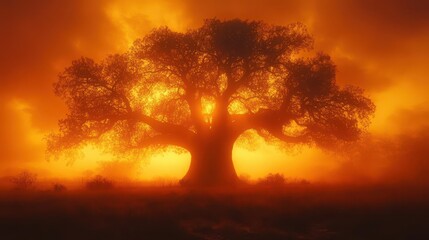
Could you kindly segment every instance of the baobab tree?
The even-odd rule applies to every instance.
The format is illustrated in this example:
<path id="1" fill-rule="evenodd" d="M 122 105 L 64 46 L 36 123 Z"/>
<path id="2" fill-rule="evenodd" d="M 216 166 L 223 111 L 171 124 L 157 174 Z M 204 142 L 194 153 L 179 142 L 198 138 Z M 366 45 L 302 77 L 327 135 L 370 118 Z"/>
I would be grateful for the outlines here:
<path id="1" fill-rule="evenodd" d="M 285 26 L 275 26 L 258 21 L 208 19 L 200 28 L 183 32 L 175 32 L 166 27 L 155 29 L 141 39 L 137 39 L 129 51 L 123 54 L 115 54 L 98 63 L 88 57 L 76 60 L 60 74 L 54 86 L 56 94 L 65 100 L 69 111 L 67 116 L 59 122 L 59 132 L 49 138 L 48 150 L 56 152 L 82 145 L 86 142 L 104 138 L 127 149 L 140 149 L 173 145 L 184 149 L 191 154 L 190 168 L 182 180 L 183 184 L 200 185 L 213 185 L 232 184 L 237 182 L 237 175 L 233 165 L 232 154 L 234 143 L 245 131 L 253 130 L 264 138 L 274 138 L 287 143 L 325 146 L 334 142 L 356 140 L 365 129 L 374 110 L 374 105 L 359 88 L 350 86 L 340 87 L 335 82 L 336 67 L 328 55 L 321 53 L 314 54 L 310 57 L 313 41 L 303 25 L 298 23 Z"/>

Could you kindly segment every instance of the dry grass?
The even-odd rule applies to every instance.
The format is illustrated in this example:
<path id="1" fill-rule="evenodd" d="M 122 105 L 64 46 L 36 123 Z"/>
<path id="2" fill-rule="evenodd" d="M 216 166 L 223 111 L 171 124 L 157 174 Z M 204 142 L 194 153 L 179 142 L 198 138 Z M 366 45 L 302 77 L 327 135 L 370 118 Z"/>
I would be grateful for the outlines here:
<path id="1" fill-rule="evenodd" d="M 117 187 L 109 191 L 69 190 L 64 192 L 44 191 L 0 192 L 0 239 L 235 239 L 408 239 L 429 239 L 429 234 L 426 229 L 429 224 L 429 193 L 420 188 L 379 186 L 332 186 L 312 184 L 286 184 L 281 187 L 248 186 L 232 189 L 218 189 L 204 190 L 175 187 L 149 187 L 131 188 Z"/>

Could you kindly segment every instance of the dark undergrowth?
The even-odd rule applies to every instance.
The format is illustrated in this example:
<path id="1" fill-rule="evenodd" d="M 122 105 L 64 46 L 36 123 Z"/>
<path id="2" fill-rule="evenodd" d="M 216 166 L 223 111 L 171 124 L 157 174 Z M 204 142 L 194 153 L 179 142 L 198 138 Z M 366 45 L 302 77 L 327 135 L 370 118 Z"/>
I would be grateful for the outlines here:
<path id="1" fill-rule="evenodd" d="M 173 240 L 188 239 L 246 239 L 250 240 L 259 239 L 275 240 L 280 239 L 411 239 L 429 239 L 429 193 L 421 188 L 376 186 L 369 187 L 357 186 L 320 186 L 312 184 L 298 184 L 281 187 L 251 186 L 225 190 L 203 190 L 168 187 L 117 188 L 105 191 L 71 190 L 58 192 L 54 191 L 1 191 L 0 196 L 0 239 L 169 239 Z"/>

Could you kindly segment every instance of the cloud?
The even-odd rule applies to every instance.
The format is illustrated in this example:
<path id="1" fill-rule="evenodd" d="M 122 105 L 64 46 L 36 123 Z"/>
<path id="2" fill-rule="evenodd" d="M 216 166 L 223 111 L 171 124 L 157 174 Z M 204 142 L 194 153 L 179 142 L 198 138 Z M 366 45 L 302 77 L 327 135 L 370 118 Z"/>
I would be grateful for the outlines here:
<path id="1" fill-rule="evenodd" d="M 2 123 L 0 126 L 0 150 L 0 169 L 5 170 L 13 165 L 34 163 L 43 159 L 44 147 L 42 140 L 43 134 L 33 128 L 30 114 L 29 113 L 29 106 L 19 100 L 13 100 L 13 101 L 0 105 L 0 116 L 2 116 Z"/>
<path id="2" fill-rule="evenodd" d="M 327 52 L 332 56 L 338 67 L 340 82 L 356 84 L 373 93 L 381 91 L 395 84 L 399 76 L 421 83 L 425 80 L 418 76 L 429 73 L 424 64 L 426 53 L 429 53 L 429 47 L 426 43 L 429 39 L 429 2 L 423 1 L 379 0 L 381 1 L 335 0 L 324 1 L 306 0 L 301 1 L 291 0 L 287 1 L 277 0 L 259 1 L 255 0 L 245 1 L 231 0 L 215 1 L 211 0 L 207 1 L 186 0 L 184 1 L 174 1 L 171 5 L 175 12 L 180 12 L 184 22 L 193 27 L 198 27 L 204 19 L 214 17 L 222 19 L 240 18 L 261 20 L 274 24 L 286 24 L 298 21 L 302 22 L 308 26 L 309 30 L 314 36 L 316 41 L 315 50 Z"/>
<path id="3" fill-rule="evenodd" d="M 106 15 L 103 6 L 107 1 L 92 1 L 76 0 L 54 1 L 17 0 L 15 1 L 0 1 L 0 137 L 0 168 L 15 165 L 23 165 L 29 162 L 44 161 L 44 146 L 42 138 L 45 133 L 54 130 L 58 119 L 65 115 L 64 104 L 53 94 L 52 85 L 60 71 L 74 59 L 83 55 L 88 55 L 95 58 L 100 58 L 110 52 L 115 52 L 117 30 Z"/>
<path id="4" fill-rule="evenodd" d="M 117 31 L 104 13 L 103 2 L 85 1 L 81 0 L 75 1 L 68 0 L 64 1 L 19 1 L 1 1 L 0 6 L 0 27 L 1 31 L 0 46 L 2 54 L 0 56 L 0 66 L 1 86 L 0 91 L 3 97 L 12 98 L 17 96 L 24 98 L 32 104 L 37 111 L 33 112 L 35 122 L 42 127 L 51 127 L 55 117 L 59 117 L 55 113 L 61 106 L 57 98 L 53 95 L 51 86 L 59 72 L 75 58 L 86 55 L 96 58 L 102 57 L 109 52 L 115 52 L 116 38 L 113 37 Z"/>
<path id="5" fill-rule="evenodd" d="M 429 153 L 429 148 L 426 146 L 429 141 L 429 123 L 426 122 L 429 117 L 429 111 L 411 110 L 404 110 L 391 117 L 391 121 L 395 122 L 395 125 L 403 125 L 402 131 L 389 135 L 377 135 L 371 134 L 366 136 L 359 142 L 348 146 L 343 155 L 337 168 L 330 173 L 332 177 L 338 181 L 367 182 L 385 182 L 398 184 L 402 183 L 423 184 L 429 184 L 429 163 L 428 159 Z"/>

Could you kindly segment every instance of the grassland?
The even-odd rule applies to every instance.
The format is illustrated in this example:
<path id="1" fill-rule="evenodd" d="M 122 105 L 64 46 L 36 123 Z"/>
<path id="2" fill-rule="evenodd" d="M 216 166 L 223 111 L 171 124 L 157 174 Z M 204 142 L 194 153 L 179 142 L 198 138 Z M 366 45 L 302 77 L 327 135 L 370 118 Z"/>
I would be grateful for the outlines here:
<path id="1" fill-rule="evenodd" d="M 301 184 L 297 183 L 278 186 L 244 186 L 227 189 L 192 189 L 175 186 L 160 187 L 140 186 L 129 187 L 119 186 L 109 190 L 94 190 L 74 189 L 58 192 L 47 190 L 34 190 L 20 191 L 5 189 L 0 192 L 0 239 L 169 239 L 173 240 L 188 239 L 266 239 L 270 240 L 281 239 L 406 239 L 414 240 L 429 239 L 429 192 L 425 186 L 352 185 Z"/>

